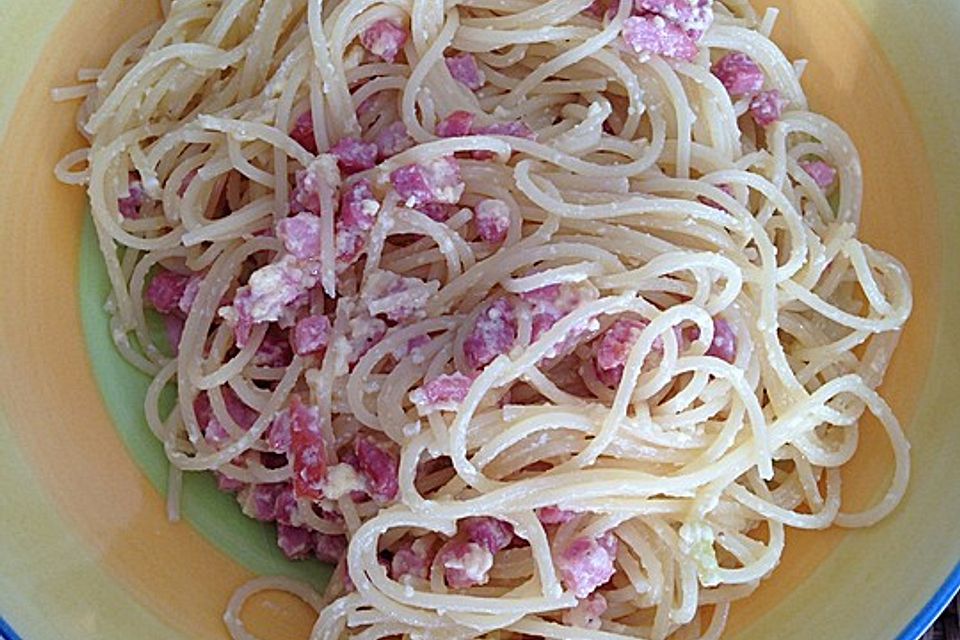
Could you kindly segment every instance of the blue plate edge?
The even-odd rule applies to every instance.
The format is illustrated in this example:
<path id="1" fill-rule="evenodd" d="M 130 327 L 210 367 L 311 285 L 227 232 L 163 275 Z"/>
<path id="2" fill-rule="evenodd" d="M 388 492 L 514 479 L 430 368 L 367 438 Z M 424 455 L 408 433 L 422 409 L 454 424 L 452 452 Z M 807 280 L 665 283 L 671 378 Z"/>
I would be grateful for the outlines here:
<path id="1" fill-rule="evenodd" d="M 960 562 L 958 562 L 948 576 L 943 584 L 932 597 L 907 625 L 898 637 L 898 640 L 918 640 L 934 623 L 941 614 L 960 591 Z"/>

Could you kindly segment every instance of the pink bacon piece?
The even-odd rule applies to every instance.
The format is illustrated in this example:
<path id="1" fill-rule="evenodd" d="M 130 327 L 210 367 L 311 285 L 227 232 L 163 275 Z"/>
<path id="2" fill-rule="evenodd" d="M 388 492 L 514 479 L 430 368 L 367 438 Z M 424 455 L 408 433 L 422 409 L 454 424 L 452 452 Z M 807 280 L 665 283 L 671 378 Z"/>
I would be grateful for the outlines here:
<path id="1" fill-rule="evenodd" d="M 506 239 L 510 224 L 510 210 L 506 203 L 498 199 L 484 199 L 478 203 L 474 211 L 474 221 L 481 240 L 491 243 L 501 243 Z"/>
<path id="2" fill-rule="evenodd" d="M 499 355 L 507 353 L 514 345 L 517 335 L 517 323 L 513 304 L 507 298 L 499 298 L 482 311 L 478 316 L 472 330 L 464 341 L 463 347 L 465 356 L 470 367 L 475 369 L 486 365 Z"/>
<path id="3" fill-rule="evenodd" d="M 145 300 L 155 309 L 161 313 L 168 314 L 181 310 L 181 303 L 193 276 L 176 273 L 162 268 L 153 277 L 144 294 Z"/>
<path id="4" fill-rule="evenodd" d="M 146 199 L 146 193 L 140 180 L 139 174 L 135 172 L 131 172 L 128 177 L 128 195 L 118 199 L 118 206 L 121 216 L 126 219 L 138 219 L 141 214 L 141 208 Z"/>
<path id="5" fill-rule="evenodd" d="M 324 350 L 328 343 L 331 326 L 330 320 L 326 316 L 317 314 L 308 316 L 299 320 L 294 327 L 292 342 L 294 351 L 297 355 L 304 356 L 318 353 Z"/>
<path id="6" fill-rule="evenodd" d="M 308 110 L 299 116 L 295 122 L 294 126 L 290 133 L 290 137 L 300 144 L 305 149 L 312 154 L 316 154 L 318 150 L 315 138 L 312 116 L 312 111 Z"/>
<path id="7" fill-rule="evenodd" d="M 751 116 L 756 123 L 762 127 L 767 127 L 780 119 L 788 102 L 776 89 L 769 91 L 762 91 L 755 96 L 751 101 L 749 108 Z"/>
<path id="8" fill-rule="evenodd" d="M 704 355 L 716 357 L 729 363 L 733 363 L 736 357 L 737 345 L 737 339 L 734 331 L 732 325 L 722 318 L 714 318 L 714 334 L 713 339 Z M 692 342 L 698 339 L 700 335 L 699 327 L 694 326 L 686 330 L 684 334 L 687 339 Z"/>
<path id="9" fill-rule="evenodd" d="M 334 535 L 315 532 L 315 555 L 321 561 L 330 564 L 335 564 L 342 560 L 347 550 L 348 544 L 345 536 L 341 535 Z"/>
<path id="10" fill-rule="evenodd" d="M 474 56 L 469 53 L 462 53 L 451 57 L 445 57 L 444 61 L 451 75 L 454 79 L 473 91 L 480 89 L 484 84 L 486 80 L 485 75 L 478 65 Z"/>
<path id="11" fill-rule="evenodd" d="M 621 380 L 626 362 L 633 347 L 648 323 L 628 318 L 618 320 L 608 329 L 599 342 L 595 359 L 596 369 L 601 382 L 609 386 L 617 385 Z M 660 340 L 655 340 L 653 350 L 663 349 Z"/>
<path id="12" fill-rule="evenodd" d="M 696 57 L 699 49 L 695 39 L 688 34 L 682 27 L 658 15 L 633 16 L 624 20 L 623 31 L 623 38 L 627 46 L 635 53 L 646 53 L 690 61 Z"/>
<path id="13" fill-rule="evenodd" d="M 329 150 L 337 159 L 339 168 L 347 175 L 373 168 L 376 164 L 378 153 L 377 143 L 367 143 L 355 137 L 348 137 L 342 139 Z"/>
<path id="14" fill-rule="evenodd" d="M 547 525 L 553 525 L 564 524 L 574 519 L 577 513 L 554 506 L 547 506 L 537 509 L 537 516 L 541 523 Z"/>
<path id="15" fill-rule="evenodd" d="M 455 589 L 462 589 L 485 584 L 489 581 L 489 572 L 493 564 L 493 554 L 483 546 L 475 542 L 466 542 L 461 541 L 448 544 L 441 553 L 440 563 L 444 570 L 446 584 Z"/>
<path id="16" fill-rule="evenodd" d="M 293 353 L 287 337 L 284 332 L 272 329 L 267 332 L 252 359 L 252 363 L 256 366 L 279 368 L 288 366 L 292 360 Z"/>
<path id="17" fill-rule="evenodd" d="M 410 137 L 405 124 L 401 121 L 397 121 L 383 128 L 377 135 L 375 139 L 375 143 L 377 148 L 377 158 L 382 161 L 406 150 L 414 146 L 416 142 Z"/>
<path id="18" fill-rule="evenodd" d="M 315 551 L 316 543 L 313 532 L 307 528 L 293 526 L 285 524 L 277 524 L 277 543 L 287 558 L 294 559 L 301 559 L 306 557 Z"/>
<path id="19" fill-rule="evenodd" d="M 717 77 L 732 96 L 750 95 L 758 92 L 762 89 L 764 82 L 764 75 L 762 70 L 747 54 L 740 52 L 734 52 L 724 56 L 712 65 L 711 72 Z"/>
<path id="20" fill-rule="evenodd" d="M 461 521 L 461 528 L 471 542 L 479 544 L 493 554 L 508 547 L 514 538 L 514 531 L 512 525 L 499 519 L 488 517 L 470 517 Z"/>
<path id="21" fill-rule="evenodd" d="M 322 434 L 318 408 L 304 406 L 299 397 L 293 394 L 289 408 L 291 429 L 291 443 L 290 447 L 293 457 L 294 492 L 299 497 L 304 497 L 316 500 L 323 498 L 323 487 L 326 477 L 327 466 L 325 445 Z"/>
<path id="22" fill-rule="evenodd" d="M 432 545 L 426 539 L 420 538 L 401 548 L 395 553 L 390 565 L 390 575 L 395 580 L 400 580 L 407 576 L 423 579 L 427 579 L 434 554 Z"/>
<path id="23" fill-rule="evenodd" d="M 367 492 L 378 504 L 386 504 L 396 499 L 399 490 L 398 477 L 398 458 L 392 453 L 387 451 L 371 439 L 366 437 L 357 437 L 354 450 L 356 455 L 359 471 L 365 482 Z"/>
<path id="24" fill-rule="evenodd" d="M 466 111 L 458 110 L 451 113 L 437 123 L 435 132 L 438 137 L 458 137 L 470 135 L 472 130 L 475 119 L 475 115 Z"/>
<path id="25" fill-rule="evenodd" d="M 598 539 L 581 537 L 574 540 L 556 557 L 555 561 L 562 583 L 580 599 L 587 598 L 600 586 L 608 582 L 615 573 L 614 560 L 616 549 L 615 538 L 613 541 L 604 539 L 603 543 Z"/>
<path id="26" fill-rule="evenodd" d="M 835 168 L 823 161 L 818 160 L 816 161 L 802 161 L 799 163 L 806 173 L 810 175 L 814 181 L 822 190 L 827 191 L 834 185 L 837 177 L 837 172 Z"/>
<path id="27" fill-rule="evenodd" d="M 602 614 L 606 612 L 608 605 L 606 598 L 600 593 L 595 592 L 586 598 L 579 601 L 576 607 L 567 610 L 563 613 L 562 620 L 564 624 L 575 627 L 593 630 L 599 630 L 602 625 L 601 618 Z"/>
<path id="28" fill-rule="evenodd" d="M 218 490 L 225 493 L 237 493 L 242 490 L 248 485 L 242 481 L 231 478 L 218 471 L 213 471 L 216 480 Z"/>
<path id="29" fill-rule="evenodd" d="M 364 30 L 360 37 L 361 45 L 372 54 L 390 63 L 394 62 L 406 42 L 408 36 L 407 31 L 388 19 L 380 19 Z"/>
<path id="30" fill-rule="evenodd" d="M 536 136 L 532 129 L 522 121 L 518 120 L 509 122 L 495 123 L 489 125 L 474 127 L 471 131 L 471 135 L 488 135 L 512 137 L 531 140 L 535 140 Z M 495 154 L 489 151 L 479 150 L 470 152 L 470 157 L 476 160 L 489 160 L 494 158 Z"/>
<path id="31" fill-rule="evenodd" d="M 275 503 L 275 510 L 277 522 L 288 525 L 296 525 L 295 521 L 298 510 L 297 499 L 291 482 L 282 483 L 282 489 L 278 492 Z"/>
<path id="32" fill-rule="evenodd" d="M 697 39 L 712 25 L 714 19 L 713 0 L 635 0 L 635 9 L 640 13 L 646 13 L 658 15 L 675 24 L 688 34 Z"/>
<path id="33" fill-rule="evenodd" d="M 303 212 L 294 216 L 283 219 L 277 223 L 276 230 L 277 237 L 283 242 L 286 249 L 290 254 L 302 260 L 313 260 L 319 258 L 321 249 L 321 236 L 322 222 L 320 217 L 310 212 Z"/>
<path id="34" fill-rule="evenodd" d="M 345 264 L 351 264 L 362 251 L 366 243 L 369 232 L 374 226 L 376 216 L 380 209 L 380 204 L 374 196 L 370 182 L 364 178 L 345 188 L 341 199 L 336 228 L 336 242 L 337 260 Z"/>
<path id="35" fill-rule="evenodd" d="M 252 273 L 246 285 L 237 289 L 232 306 L 220 308 L 219 314 L 234 328 L 237 347 L 242 347 L 248 342 L 253 325 L 264 322 L 275 322 L 286 312 L 307 302 L 306 292 L 316 284 L 316 275 L 293 256 L 287 255 L 277 262 L 265 266 Z"/>
<path id="36" fill-rule="evenodd" d="M 306 211 L 316 214 L 331 213 L 322 211 L 323 200 L 322 195 L 325 189 L 335 198 L 341 179 L 337 158 L 331 154 L 321 154 L 306 168 L 297 172 L 295 178 L 297 183 L 291 193 L 290 207 L 293 213 L 300 213 Z"/>
<path id="37" fill-rule="evenodd" d="M 423 163 L 407 165 L 394 170 L 390 175 L 390 180 L 401 200 L 409 207 L 434 203 L 456 204 L 465 189 L 461 176 L 458 162 L 451 156 L 443 156 Z"/>
<path id="38" fill-rule="evenodd" d="M 473 382 L 472 378 L 458 372 L 451 374 L 443 374 L 432 380 L 410 394 L 410 398 L 422 415 L 434 411 L 455 411 L 466 397 Z"/>
<path id="39" fill-rule="evenodd" d="M 252 484 L 241 491 L 237 497 L 244 514 L 259 521 L 268 522 L 275 521 L 277 516 L 277 499 L 283 490 L 283 483 L 269 483 L 267 484 Z"/>

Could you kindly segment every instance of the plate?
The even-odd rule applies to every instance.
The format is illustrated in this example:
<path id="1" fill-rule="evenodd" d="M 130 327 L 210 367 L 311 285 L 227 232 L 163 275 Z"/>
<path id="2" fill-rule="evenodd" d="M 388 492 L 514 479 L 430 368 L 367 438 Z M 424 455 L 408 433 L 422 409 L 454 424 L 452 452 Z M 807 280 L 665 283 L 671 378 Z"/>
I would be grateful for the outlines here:
<path id="1" fill-rule="evenodd" d="M 0 10 L 0 356 L 0 635 L 26 639 L 225 638 L 221 615 L 232 590 L 257 574 L 280 573 L 323 584 L 329 571 L 318 563 L 289 564 L 276 549 L 269 528 L 242 517 L 232 500 L 216 492 L 208 477 L 190 477 L 182 523 L 167 523 L 164 506 L 164 460 L 143 422 L 141 403 L 145 383 L 112 349 L 102 307 L 105 285 L 81 190 L 57 184 L 51 168 L 63 154 L 82 145 L 73 127 L 75 104 L 52 104 L 49 89 L 70 84 L 77 66 L 100 66 L 128 35 L 154 17 L 154 3 L 113 0 L 4 0 Z M 782 564 L 752 599 L 734 606 L 727 639 L 917 638 L 960 586 L 960 537 L 953 533 L 960 516 L 960 428 L 959 349 L 954 327 L 960 326 L 960 213 L 960 155 L 960 123 L 954 112 L 960 93 L 954 70 L 960 66 L 960 5 L 950 0 L 925 0 L 922 12 L 897 0 L 771 0 L 782 11 L 775 36 L 791 57 L 811 60 L 803 82 L 815 109 L 837 120 L 854 137 L 863 158 L 866 185 L 863 237 L 904 260 L 914 281 L 917 304 L 883 390 L 903 422 L 913 446 L 914 471 L 906 501 L 883 523 L 866 531 L 790 532 Z M 884 490 L 891 459 L 877 430 L 866 427 L 856 459 L 845 472 L 845 507 L 865 504 Z M 251 631 L 269 638 L 306 638 L 312 619 L 308 608 L 288 595 L 268 594 L 255 599 L 244 614 Z"/>

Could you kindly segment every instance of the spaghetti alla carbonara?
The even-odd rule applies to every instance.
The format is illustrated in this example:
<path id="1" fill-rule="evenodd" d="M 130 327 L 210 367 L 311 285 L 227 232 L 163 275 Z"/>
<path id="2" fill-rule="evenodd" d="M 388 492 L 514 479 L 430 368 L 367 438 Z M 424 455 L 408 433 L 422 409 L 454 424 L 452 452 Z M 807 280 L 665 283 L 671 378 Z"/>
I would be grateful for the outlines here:
<path id="1" fill-rule="evenodd" d="M 896 507 L 908 479 L 908 443 L 877 389 L 912 305 L 908 274 L 894 258 L 857 240 L 863 180 L 855 146 L 839 126 L 809 110 L 800 82 L 805 62 L 790 62 L 770 38 L 777 11 L 758 16 L 746 0 L 165 0 L 162 20 L 135 34 L 102 69 L 82 69 L 78 86 L 56 91 L 55 98 L 84 100 L 78 127 L 90 143 L 56 167 L 62 181 L 85 186 L 113 292 L 107 302 L 114 342 L 128 360 L 154 378 L 144 405 L 148 422 L 170 460 L 169 514 L 175 519 L 182 472 L 210 471 L 250 517 L 277 523 L 278 544 L 291 559 L 315 556 L 338 566 L 325 595 L 286 579 L 264 577 L 240 588 L 224 616 L 233 638 L 251 638 L 239 615 L 246 598 L 261 589 L 290 589 L 319 611 L 312 638 L 404 638 L 717 639 L 733 601 L 748 596 L 779 562 L 786 528 L 860 527 L 875 523 Z M 869 411 L 891 440 L 897 466 L 885 496 L 860 514 L 841 510 L 842 467 L 856 452 L 859 419 Z M 161 411 L 160 391 L 176 386 L 174 410 Z"/>

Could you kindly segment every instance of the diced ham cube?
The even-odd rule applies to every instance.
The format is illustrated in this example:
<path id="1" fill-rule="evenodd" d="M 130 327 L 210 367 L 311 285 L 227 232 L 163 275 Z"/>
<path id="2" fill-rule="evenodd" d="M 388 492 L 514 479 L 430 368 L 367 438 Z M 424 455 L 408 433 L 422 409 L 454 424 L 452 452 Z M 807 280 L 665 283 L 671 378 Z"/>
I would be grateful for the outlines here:
<path id="1" fill-rule="evenodd" d="M 476 542 L 493 554 L 509 546 L 514 537 L 513 527 L 508 523 L 492 517 L 471 517 L 464 519 L 461 523 L 461 528 L 471 542 Z"/>
<path id="2" fill-rule="evenodd" d="M 378 153 L 378 146 L 373 143 L 367 143 L 355 137 L 348 137 L 342 139 L 329 150 L 337 159 L 339 168 L 347 175 L 373 168 L 376 164 Z"/>
<path id="3" fill-rule="evenodd" d="M 451 113 L 437 123 L 435 132 L 438 137 L 458 137 L 470 135 L 475 119 L 475 115 L 466 111 L 458 110 Z"/>
<path id="4" fill-rule="evenodd" d="M 369 231 L 373 228 L 376 216 L 380 209 L 380 205 L 374 196 L 370 183 L 366 179 L 360 180 L 346 188 L 341 198 L 336 229 L 336 242 L 337 260 L 348 265 L 359 255 L 366 243 Z"/>
<path id="5" fill-rule="evenodd" d="M 396 121 L 382 129 L 377 135 L 375 141 L 377 149 L 377 158 L 382 161 L 406 150 L 414 146 L 415 142 L 413 138 L 409 136 L 406 126 L 402 121 Z"/>
<path id="6" fill-rule="evenodd" d="M 532 340 L 536 340 L 557 323 L 561 319 L 585 303 L 597 298 L 597 293 L 595 289 L 569 284 L 555 284 L 522 293 L 521 297 L 533 307 L 532 330 Z M 583 331 L 572 331 L 568 339 L 583 337 Z"/>
<path id="7" fill-rule="evenodd" d="M 371 439 L 364 437 L 358 437 L 355 442 L 355 452 L 360 473 L 365 482 L 367 492 L 378 504 L 386 504 L 393 501 L 397 496 L 399 490 L 398 477 L 398 460 L 395 454 L 387 451 Z"/>
<path id="8" fill-rule="evenodd" d="M 695 58 L 699 50 L 695 39 L 676 23 L 668 22 L 664 17 L 657 15 L 650 16 L 633 16 L 624 20 L 623 31 L 623 38 L 628 47 L 636 53 L 646 53 L 690 61 Z"/>
<path id="9" fill-rule="evenodd" d="M 336 564 L 343 558 L 346 552 L 348 544 L 345 536 L 326 534 L 317 532 L 315 535 L 315 549 L 316 557 L 321 561 L 330 564 Z"/>
<path id="10" fill-rule="evenodd" d="M 365 353 L 382 339 L 386 333 L 387 328 L 385 322 L 379 318 L 373 317 L 365 311 L 349 321 L 347 336 L 351 351 L 348 362 L 352 364 L 358 361 Z"/>
<path id="11" fill-rule="evenodd" d="M 295 525 L 300 523 L 294 523 L 298 510 L 298 506 L 296 496 L 291 483 L 287 482 L 282 484 L 282 489 L 278 492 L 275 503 L 275 510 L 277 522 L 287 525 Z"/>
<path id="12" fill-rule="evenodd" d="M 361 296 L 370 314 L 374 316 L 384 314 L 389 321 L 402 322 L 423 316 L 428 302 L 439 290 L 439 282 L 435 281 L 425 282 L 415 277 L 404 277 L 390 271 L 378 270 L 369 276 L 364 284 Z"/>
<path id="13" fill-rule="evenodd" d="M 293 395 L 291 401 L 289 411 L 291 426 L 291 450 L 293 458 L 294 491 L 297 496 L 317 500 L 323 498 L 323 487 L 327 472 L 326 449 L 322 434 L 318 408 L 304 406 L 298 396 Z"/>
<path id="14" fill-rule="evenodd" d="M 443 374 L 427 383 L 422 387 L 410 393 L 410 399 L 415 404 L 422 415 L 435 411 L 455 411 L 466 397 L 474 379 L 457 372 L 452 374 Z"/>
<path id="15" fill-rule="evenodd" d="M 705 354 L 709 356 L 716 357 L 731 363 L 735 360 L 736 356 L 737 345 L 736 336 L 731 325 L 725 320 L 721 318 L 714 318 L 714 334 L 713 339 Z M 697 340 L 700 335 L 700 331 L 698 327 L 694 326 L 687 329 L 683 332 L 683 337 L 690 342 Z"/>
<path id="16" fill-rule="evenodd" d="M 713 0 L 635 0 L 635 9 L 641 13 L 652 13 L 663 17 L 669 21 L 676 24 L 684 31 L 697 39 L 710 27 L 714 19 Z"/>
<path id="17" fill-rule="evenodd" d="M 428 203 L 416 207 L 416 210 L 426 215 L 431 219 L 437 222 L 446 222 L 458 210 L 456 206 L 442 203 Z"/>
<path id="18" fill-rule="evenodd" d="M 309 529 L 283 524 L 277 525 L 277 543 L 280 548 L 289 559 L 301 559 L 306 557 L 315 551 L 315 542 L 313 533 Z"/>
<path id="19" fill-rule="evenodd" d="M 316 142 L 312 117 L 312 111 L 308 110 L 299 116 L 295 122 L 294 127 L 290 133 L 290 137 L 300 144 L 302 147 L 311 153 L 316 154 L 318 150 Z"/>
<path id="20" fill-rule="evenodd" d="M 517 322 L 513 305 L 507 298 L 498 298 L 478 315 L 473 329 L 464 341 L 463 348 L 469 366 L 475 369 L 486 365 L 499 355 L 507 353 L 513 346 L 517 337 Z"/>
<path id="21" fill-rule="evenodd" d="M 237 493 L 249 485 L 241 481 L 230 478 L 219 471 L 213 471 L 216 480 L 218 490 L 227 493 Z"/>
<path id="22" fill-rule="evenodd" d="M 317 279 L 313 272 L 297 261 L 293 256 L 287 255 L 278 262 L 267 265 L 253 272 L 246 285 L 238 289 L 231 306 L 221 308 L 218 313 L 234 330 L 237 346 L 242 348 L 248 341 L 254 324 L 277 321 L 286 312 L 303 305 L 306 301 L 306 292 L 315 285 Z"/>
<path id="23" fill-rule="evenodd" d="M 598 376 L 603 383 L 609 386 L 618 384 L 623 374 L 625 364 L 634 345 L 647 325 L 646 322 L 630 319 L 619 319 L 605 333 L 599 343 L 595 359 L 595 363 Z M 658 345 L 655 341 L 653 349 L 657 349 Z"/>
<path id="24" fill-rule="evenodd" d="M 283 489 L 283 483 L 251 484 L 241 491 L 237 497 L 243 512 L 247 516 L 263 522 L 272 522 L 277 518 L 276 506 L 277 498 Z"/>
<path id="25" fill-rule="evenodd" d="M 408 36 L 407 31 L 388 19 L 382 19 L 375 22 L 361 34 L 360 39 L 362 46 L 372 54 L 381 58 L 387 62 L 392 63 L 403 48 Z"/>
<path id="26" fill-rule="evenodd" d="M 392 559 L 390 567 L 390 575 L 396 581 L 408 576 L 427 580 L 434 555 L 433 546 L 423 537 L 398 550 Z"/>
<path id="27" fill-rule="evenodd" d="M 740 52 L 734 52 L 724 56 L 712 65 L 711 72 L 717 77 L 732 96 L 739 96 L 757 93 L 762 89 L 764 82 L 764 75 L 762 70 L 747 54 Z"/>
<path id="28" fill-rule="evenodd" d="M 537 509 L 537 514 L 538 518 L 542 524 L 551 525 L 564 524 L 576 517 L 576 513 L 572 511 L 567 510 L 554 506 L 548 506 Z"/>
<path id="29" fill-rule="evenodd" d="M 518 120 L 509 122 L 494 123 L 490 125 L 475 127 L 470 132 L 475 135 L 488 135 L 514 137 L 532 140 L 536 140 L 536 135 L 525 122 Z M 470 157 L 477 160 L 490 160 L 496 156 L 493 152 L 482 150 L 469 152 Z"/>
<path id="30" fill-rule="evenodd" d="M 608 531 L 597 538 L 597 543 L 609 554 L 611 558 L 615 558 L 616 556 L 619 545 L 619 541 L 612 531 Z"/>
<path id="31" fill-rule="evenodd" d="M 484 242 L 495 243 L 500 243 L 505 240 L 510 226 L 510 210 L 506 203 L 498 199 L 484 199 L 475 207 L 474 220 L 479 236 Z"/>
<path id="32" fill-rule="evenodd" d="M 458 162 L 451 156 L 445 156 L 429 161 L 425 164 L 412 164 L 401 167 L 390 173 L 390 181 L 402 201 L 409 207 L 432 203 L 441 203 L 454 204 L 458 202 L 465 188 L 461 176 Z"/>
<path id="33" fill-rule="evenodd" d="M 444 58 L 445 63 L 451 75 L 454 79 L 473 91 L 480 89 L 485 84 L 485 75 L 478 65 L 474 56 L 469 53 L 462 53 L 455 56 Z"/>
<path id="34" fill-rule="evenodd" d="M 447 585 L 455 589 L 461 589 L 486 584 L 489 579 L 489 572 L 493 565 L 493 554 L 483 546 L 474 542 L 454 542 L 447 546 L 441 553 L 440 565 L 444 567 L 444 574 Z"/>
<path id="35" fill-rule="evenodd" d="M 345 189 L 342 196 L 338 219 L 341 225 L 347 229 L 361 231 L 368 231 L 373 228 L 380 206 L 374 195 L 370 182 L 365 178 L 354 183 Z"/>
<path id="36" fill-rule="evenodd" d="M 755 122 L 762 127 L 767 127 L 780 119 L 785 108 L 788 102 L 776 89 L 769 91 L 762 91 L 752 98 L 749 108 L 751 115 Z"/>
<path id="37" fill-rule="evenodd" d="M 607 11 L 607 8 L 605 0 L 593 0 L 589 6 L 582 11 L 583 14 L 599 19 L 602 19 Z"/>
<path id="38" fill-rule="evenodd" d="M 293 333 L 293 348 L 296 355 L 304 356 L 320 352 L 325 349 L 328 343 L 331 326 L 330 320 L 324 315 L 317 314 L 300 319 L 295 325 Z"/>
<path id="39" fill-rule="evenodd" d="M 573 592 L 576 597 L 580 599 L 587 598 L 600 586 L 608 582 L 615 575 L 614 557 L 607 548 L 599 543 L 596 539 L 581 537 L 572 541 L 555 559 L 560 577 L 564 585 Z"/>
<path id="40" fill-rule="evenodd" d="M 179 274 L 162 268 L 152 279 L 145 292 L 144 299 L 159 312 L 167 314 L 180 310 L 180 304 L 192 276 Z"/>
<path id="41" fill-rule="evenodd" d="M 337 158 L 331 154 L 321 154 L 305 169 L 298 171 L 295 176 L 296 184 L 291 193 L 290 205 L 292 213 L 300 213 L 306 211 L 316 214 L 326 213 L 321 210 L 321 190 L 325 188 L 335 194 L 341 182 L 341 178 Z"/>
<path id="42" fill-rule="evenodd" d="M 273 451 L 282 452 L 286 452 L 290 451 L 292 440 L 292 425 L 290 412 L 289 408 L 277 413 L 273 419 L 265 434 L 266 441 Z"/>
<path id="43" fill-rule="evenodd" d="M 146 194 L 141 182 L 137 173 L 130 173 L 128 179 L 128 195 L 118 199 L 118 205 L 121 216 L 126 219 L 136 219 L 140 217 L 141 213 L 141 208 L 146 198 Z"/>
<path id="44" fill-rule="evenodd" d="M 276 226 L 277 237 L 282 240 L 287 251 L 292 255 L 302 260 L 319 259 L 321 247 L 321 234 L 322 222 L 320 217 L 310 212 L 303 212 L 279 221 Z"/>
<path id="45" fill-rule="evenodd" d="M 802 169 L 812 177 L 818 186 L 825 191 L 829 191 L 836 181 L 837 173 L 836 169 L 821 160 L 815 161 L 802 161 L 799 163 Z"/>
<path id="46" fill-rule="evenodd" d="M 291 363 L 293 354 L 289 342 L 284 332 L 272 330 L 267 332 L 252 359 L 252 364 L 256 366 L 279 368 L 288 366 Z"/>
<path id="47" fill-rule="evenodd" d="M 734 362 L 736 357 L 737 347 L 736 336 L 731 325 L 725 320 L 721 318 L 714 318 L 714 335 L 710 346 L 705 355 L 707 355 L 719 358 L 730 363 Z"/>
<path id="48" fill-rule="evenodd" d="M 567 610 L 563 613 L 562 620 L 564 624 L 575 627 L 593 630 L 599 630 L 602 625 L 601 616 L 607 610 L 608 606 L 607 602 L 603 595 L 595 592 L 585 599 L 581 599 L 578 603 L 576 607 Z"/>

